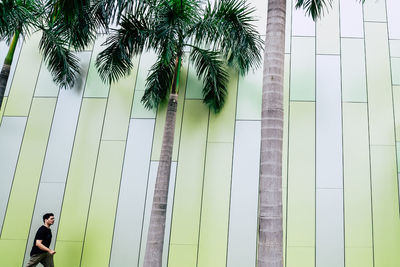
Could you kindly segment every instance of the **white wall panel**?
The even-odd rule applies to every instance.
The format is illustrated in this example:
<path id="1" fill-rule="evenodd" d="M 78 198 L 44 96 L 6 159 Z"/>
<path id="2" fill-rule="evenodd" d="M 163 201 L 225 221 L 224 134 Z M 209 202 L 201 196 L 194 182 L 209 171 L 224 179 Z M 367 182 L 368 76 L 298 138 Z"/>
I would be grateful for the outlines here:
<path id="1" fill-rule="evenodd" d="M 328 56 L 317 56 L 316 111 L 316 207 L 316 266 L 333 267 L 337 267 L 344 266 L 344 238 L 343 234 L 344 230 L 343 215 L 343 176 L 342 153 L 342 123 L 340 61 L 340 56 Z"/>
<path id="2" fill-rule="evenodd" d="M 362 38 L 364 37 L 363 16 L 363 12 L 362 5 L 359 1 L 345 0 L 340 0 L 340 21 L 341 37 L 355 37 Z"/>
<path id="3" fill-rule="evenodd" d="M 61 89 L 57 101 L 53 123 L 51 130 L 43 168 L 41 182 L 65 182 L 68 174 L 69 165 L 79 116 L 83 93 L 87 72 L 90 55 L 87 51 L 80 54 L 83 67 L 82 75 L 76 83 L 74 88 L 68 89 Z"/>
<path id="4" fill-rule="evenodd" d="M 235 131 L 232 182 L 230 211 L 227 266 L 232 267 L 254 266 L 256 258 L 257 218 L 259 169 L 261 121 L 237 121 Z"/>
<path id="5" fill-rule="evenodd" d="M 140 249 L 140 243 L 146 196 L 146 191 L 148 183 L 150 161 L 155 119 L 131 119 L 129 127 L 127 143 L 121 184 L 117 210 L 113 241 L 110 264 L 111 267 L 128 266 L 137 266 Z"/>

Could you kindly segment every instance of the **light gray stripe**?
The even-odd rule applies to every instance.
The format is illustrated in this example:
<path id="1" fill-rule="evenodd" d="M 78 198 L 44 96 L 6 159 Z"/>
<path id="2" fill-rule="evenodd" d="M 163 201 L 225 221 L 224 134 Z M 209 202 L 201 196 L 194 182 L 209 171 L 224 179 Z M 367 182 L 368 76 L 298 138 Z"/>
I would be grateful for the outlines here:
<path id="1" fill-rule="evenodd" d="M 74 88 L 65 90 L 61 89 L 59 93 L 52 126 L 41 178 L 41 182 L 65 182 L 67 177 L 74 139 L 77 126 L 82 99 L 90 56 L 89 52 L 82 52 L 80 56 L 83 66 L 81 78 L 76 83 Z"/>
<path id="2" fill-rule="evenodd" d="M 317 78 L 316 87 L 316 185 L 317 189 L 316 200 L 316 267 L 337 267 L 344 266 L 344 243 L 343 206 L 343 176 L 342 153 L 342 123 L 340 61 L 340 56 L 317 56 L 317 67 L 316 74 Z M 329 190 L 321 190 L 329 188 Z"/>
<path id="3" fill-rule="evenodd" d="M 317 78 L 316 85 L 316 188 L 343 188 L 342 148 L 342 125 L 341 118 L 342 111 L 341 107 L 340 60 L 340 56 L 331 56 L 317 55 L 317 69 L 316 74 Z"/>
<path id="4" fill-rule="evenodd" d="M 50 248 L 54 249 L 56 235 L 58 226 L 58 222 L 60 217 L 60 208 L 62 204 L 62 198 L 64 191 L 65 183 L 40 183 L 34 212 L 32 220 L 31 228 L 26 248 L 24 262 L 25 267 L 30 257 L 30 252 L 32 248 L 34 237 L 38 228 L 43 225 L 42 216 L 46 213 L 54 213 L 56 219 L 56 223 L 51 227 L 53 237 Z"/>
<path id="5" fill-rule="evenodd" d="M 355 37 L 362 38 L 364 37 L 363 16 L 363 11 L 362 4 L 357 1 L 340 0 L 340 16 L 341 34 L 340 32 L 341 37 Z"/>
<path id="6" fill-rule="evenodd" d="M 1 172 L 0 179 L 0 234 L 1 234 L 4 218 L 6 212 L 8 201 L 9 196 L 19 154 L 22 141 L 24 133 L 26 122 L 27 121 L 26 117 L 4 117 L 0 129 L 0 168 Z"/>
<path id="7" fill-rule="evenodd" d="M 343 221 L 343 193 L 342 189 L 317 189 L 316 194 L 316 267 L 337 267 L 344 266 L 344 244 Z"/>
<path id="8" fill-rule="evenodd" d="M 110 266 L 118 267 L 123 266 L 136 266 L 139 257 L 142 226 L 146 195 L 146 190 L 148 182 L 150 161 L 155 120 L 153 119 L 131 119 L 129 127 L 126 152 L 125 157 L 116 217 L 110 263 Z"/>
<path id="9" fill-rule="evenodd" d="M 147 191 L 146 203 L 144 219 L 142 234 L 142 238 L 140 252 L 140 258 L 138 267 L 143 266 L 145 253 L 148 230 L 153 197 L 154 193 L 155 183 L 158 167 L 158 161 L 152 161 L 151 164 L 149 179 L 149 183 Z M 175 183 L 177 164 L 176 162 L 172 162 L 171 166 L 170 179 L 167 210 L 166 216 L 165 233 L 163 252 L 163 256 L 162 267 L 167 267 L 167 263 L 169 250 L 169 243 L 171 224 L 172 212 L 174 193 Z"/>
<path id="10" fill-rule="evenodd" d="M 232 267 L 255 266 L 257 229 L 257 212 L 258 190 L 260 143 L 261 122 L 257 121 L 236 121 L 234 148 L 231 197 L 230 214 L 227 266 Z"/>

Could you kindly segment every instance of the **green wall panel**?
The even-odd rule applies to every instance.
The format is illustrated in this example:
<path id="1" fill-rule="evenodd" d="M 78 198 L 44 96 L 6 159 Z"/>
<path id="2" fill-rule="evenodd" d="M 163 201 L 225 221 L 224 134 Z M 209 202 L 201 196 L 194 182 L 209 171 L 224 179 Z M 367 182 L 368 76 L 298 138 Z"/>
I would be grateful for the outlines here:
<path id="1" fill-rule="evenodd" d="M 188 72 L 187 84 L 186 89 L 186 94 L 185 98 L 188 99 L 203 99 L 202 88 L 203 90 L 203 80 L 201 79 L 197 76 L 197 72 L 195 66 L 191 63 L 189 63 Z"/>
<path id="2" fill-rule="evenodd" d="M 27 239 L 30 224 L 43 162 L 55 105 L 57 99 L 49 98 L 35 98 L 33 101 L 29 119 L 28 119 L 14 178 L 13 184 L 8 204 L 8 208 L 5 217 L 1 239 Z M 23 254 L 19 256 L 23 259 Z"/>
<path id="3" fill-rule="evenodd" d="M 5 115 L 10 116 L 28 116 L 31 103 L 41 63 L 41 57 L 39 53 L 38 46 L 41 37 L 41 33 L 35 33 L 26 42 L 23 46 L 18 64 L 10 91 L 7 106 L 5 111 Z"/>
<path id="4" fill-rule="evenodd" d="M 137 79 L 136 84 L 134 97 L 134 101 L 132 109 L 131 118 L 155 118 L 155 110 L 149 110 L 145 109 L 143 105 L 140 101 L 144 93 L 146 81 L 146 79 L 152 66 L 157 60 L 157 55 L 152 51 L 148 52 L 141 53 L 138 69 Z"/>
<path id="5" fill-rule="evenodd" d="M 84 237 L 85 227 L 90 200 L 90 198 L 96 165 L 100 139 L 104 116 L 106 101 L 105 99 L 93 99 L 85 98 L 83 101 L 76 135 L 64 197 L 59 226 L 57 240 L 70 241 L 83 241 Z M 56 250 L 62 251 L 56 244 Z"/>
<path id="6" fill-rule="evenodd" d="M 22 265 L 23 257 L 20 256 L 24 254 L 24 253 L 26 242 L 26 240 L 0 240 L 0 266 L 15 267 L 19 266 L 18 267 Z"/>
<path id="7" fill-rule="evenodd" d="M 172 159 L 173 161 L 177 161 L 178 151 L 180 139 L 182 124 L 182 116 L 185 104 L 184 99 L 185 95 L 186 81 L 187 78 L 188 62 L 182 62 L 182 66 L 179 83 L 178 100 L 175 129 L 174 138 L 174 145 Z M 161 151 L 162 141 L 164 129 L 167 107 L 167 100 L 158 107 L 155 128 L 153 143 L 152 153 L 151 160 L 155 161 L 159 160 Z"/>
<path id="8" fill-rule="evenodd" d="M 295 247 L 308 247 L 313 248 L 315 245 L 315 104 L 311 102 L 292 102 L 290 105 L 289 130 L 289 148 L 288 183 L 288 192 L 289 196 L 287 206 L 287 264 L 298 261 Z M 308 266 L 312 266 L 314 259 L 314 255 L 307 257 Z M 304 255 L 311 255 L 307 253 Z"/>
<path id="9" fill-rule="evenodd" d="M 225 104 L 222 110 L 217 114 L 211 110 L 210 115 L 209 129 L 208 136 L 208 142 L 228 142 L 232 143 L 234 136 L 234 128 L 236 105 L 238 75 L 231 73 L 229 82 L 227 86 L 228 93 Z"/>
<path id="10" fill-rule="evenodd" d="M 385 22 L 387 21 L 386 16 L 386 1 L 381 0 L 383 1 L 365 1 L 364 6 L 364 21 Z"/>
<path id="11" fill-rule="evenodd" d="M 114 225 L 120 182 L 124 155 L 125 145 L 125 141 L 101 141 L 98 160 L 89 210 L 81 266 L 93 267 L 108 266 L 109 262 Z"/>
<path id="12" fill-rule="evenodd" d="M 108 99 L 107 108 L 102 136 L 102 140 L 126 140 L 129 121 L 130 119 L 132 105 L 132 101 L 135 87 L 137 70 L 138 60 L 136 59 L 134 63 L 134 69 L 129 76 L 121 79 L 116 83 L 111 85 L 110 93 Z"/>
<path id="13" fill-rule="evenodd" d="M 364 45 L 364 39 L 346 38 L 342 38 L 341 41 L 341 63 L 342 85 L 342 98 L 344 102 L 367 102 L 366 78 L 366 74 L 365 72 L 366 68 L 365 64 Z"/>
<path id="14" fill-rule="evenodd" d="M 340 54 L 340 44 L 339 21 L 339 0 L 333 0 L 329 12 L 326 12 L 321 19 L 316 22 L 316 48 L 317 54 Z"/>
<path id="15" fill-rule="evenodd" d="M 291 86 L 290 91 L 290 101 L 315 101 L 315 37 L 292 37 L 291 71 L 291 78 L 290 82 Z"/>
<path id="16" fill-rule="evenodd" d="M 197 245 L 179 245 L 171 244 L 170 246 L 170 250 L 168 266 L 169 267 L 196 266 L 197 252 Z"/>
<path id="17" fill-rule="evenodd" d="M 390 50 L 391 56 L 394 57 L 400 57 L 400 40 L 389 40 Z"/>
<path id="18" fill-rule="evenodd" d="M 311 267 L 315 266 L 315 247 L 302 247 L 288 246 L 287 249 L 286 267 Z"/>
<path id="19" fill-rule="evenodd" d="M 187 100 L 185 104 L 182 128 L 181 142 L 179 154 L 173 211 L 170 242 L 171 243 L 170 252 L 169 266 L 186 266 L 184 265 L 179 265 L 179 257 L 174 257 L 179 254 L 175 249 L 182 249 L 181 245 L 187 245 L 191 247 L 189 250 L 192 252 L 192 246 L 195 246 L 195 251 L 197 251 L 200 217 L 202 192 L 204 169 L 205 153 L 207 136 L 209 109 L 203 104 L 201 100 Z M 189 258 L 190 262 L 196 262 L 196 258 Z M 189 255 L 196 255 L 196 252 Z M 195 265 L 185 265 L 189 267 Z"/>
<path id="20" fill-rule="evenodd" d="M 348 267 L 360 267 L 358 266 L 372 267 L 374 266 L 373 259 L 373 251 L 372 247 L 366 248 L 362 248 L 348 247 L 346 249 L 345 266 Z"/>
<path id="21" fill-rule="evenodd" d="M 244 76 L 240 76 L 238 80 L 237 107 L 237 111 L 236 120 L 261 120 L 261 109 L 262 85 L 263 69 L 259 68 L 254 71 L 251 70 L 248 74 Z"/>
<path id="22" fill-rule="evenodd" d="M 69 241 L 58 241 L 57 244 L 56 254 L 54 256 L 54 262 L 55 266 L 60 267 L 79 267 L 81 262 L 81 257 L 83 242 Z"/>
<path id="23" fill-rule="evenodd" d="M 395 267 L 400 265 L 400 238 L 399 240 L 400 233 L 399 206 L 397 180 L 396 155 L 395 146 L 371 146 L 371 169 L 372 191 L 373 222 L 374 244 L 374 254 L 375 266 Z"/>
<path id="24" fill-rule="evenodd" d="M 106 41 L 106 35 L 98 35 L 94 45 L 91 57 L 88 73 L 85 90 L 84 97 L 100 97 L 104 98 L 108 97 L 110 85 L 102 81 L 95 66 L 96 59 L 99 53 L 105 48 L 100 46 Z"/>
<path id="25" fill-rule="evenodd" d="M 345 238 L 345 244 L 346 266 L 360 266 L 359 262 L 355 261 L 360 254 L 362 250 L 365 257 L 362 261 L 368 266 L 372 266 L 373 253 L 372 248 L 373 244 L 372 239 L 372 225 L 371 194 L 369 149 L 367 104 L 359 103 L 343 103 L 343 143 L 344 175 L 344 186 Z M 367 259 L 371 260 L 368 263 Z"/>
<path id="26" fill-rule="evenodd" d="M 400 85 L 400 58 L 391 58 L 391 63 L 392 77 L 392 81 L 393 85 Z"/>
<path id="27" fill-rule="evenodd" d="M 197 266 L 202 267 L 207 267 L 211 266 L 220 267 L 226 266 L 227 252 L 228 225 L 229 217 L 230 192 L 233 143 L 208 143 L 207 146 L 205 170 L 202 203 L 199 242 L 198 262 Z"/>
<path id="28" fill-rule="evenodd" d="M 390 73 L 390 67 L 389 52 L 387 31 L 386 24 L 382 23 L 365 23 L 365 30 L 366 56 L 367 76 L 369 109 L 370 131 L 370 141 L 371 145 L 394 145 L 394 126 L 392 100 L 392 89 Z"/>
<path id="29" fill-rule="evenodd" d="M 394 111 L 395 127 L 396 141 L 400 141 L 400 86 L 394 86 L 392 87 L 393 93 L 393 105 Z"/>
<path id="30" fill-rule="evenodd" d="M 34 94 L 35 97 L 58 97 L 59 87 L 53 82 L 53 78 L 45 63 L 42 62 L 41 66 L 40 67 L 40 71 L 37 80 L 36 88 Z"/>

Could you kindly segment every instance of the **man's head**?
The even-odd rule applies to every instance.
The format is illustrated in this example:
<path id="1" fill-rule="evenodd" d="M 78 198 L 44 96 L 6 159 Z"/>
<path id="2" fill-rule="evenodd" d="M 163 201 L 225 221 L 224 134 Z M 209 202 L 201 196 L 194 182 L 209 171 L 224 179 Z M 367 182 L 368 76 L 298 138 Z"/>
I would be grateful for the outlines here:
<path id="1" fill-rule="evenodd" d="M 54 214 L 52 213 L 47 213 L 43 215 L 43 220 L 44 224 L 48 225 L 49 226 L 53 224 L 54 222 Z"/>

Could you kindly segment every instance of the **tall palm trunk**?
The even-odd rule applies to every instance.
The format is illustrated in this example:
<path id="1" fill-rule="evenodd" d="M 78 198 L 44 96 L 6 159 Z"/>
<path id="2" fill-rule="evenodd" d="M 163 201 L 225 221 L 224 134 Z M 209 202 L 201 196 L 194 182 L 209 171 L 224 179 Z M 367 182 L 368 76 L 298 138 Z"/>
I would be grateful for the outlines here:
<path id="1" fill-rule="evenodd" d="M 144 263 L 144 267 L 161 267 L 165 228 L 169 183 L 172 156 L 173 150 L 175 126 L 178 100 L 177 87 L 179 80 L 180 67 L 181 63 L 181 59 L 177 57 L 175 64 L 175 68 L 173 80 L 167 108 L 161 152 L 157 174 L 153 200 L 149 227 L 146 248 Z"/>
<path id="2" fill-rule="evenodd" d="M 20 32 L 16 31 L 14 35 L 11 43 L 1 71 L 0 76 L 0 109 L 1 109 L 4 96 L 9 76 L 11 66 L 15 51 L 16 45 L 17 44 Z"/>
<path id="3" fill-rule="evenodd" d="M 268 9 L 266 39 L 264 57 L 263 84 L 262 107 L 261 136 L 259 196 L 259 225 L 258 248 L 257 267 L 283 267 L 283 236 L 282 203 L 282 150 L 283 128 L 283 89 L 285 33 L 286 0 L 268 0 Z"/>

